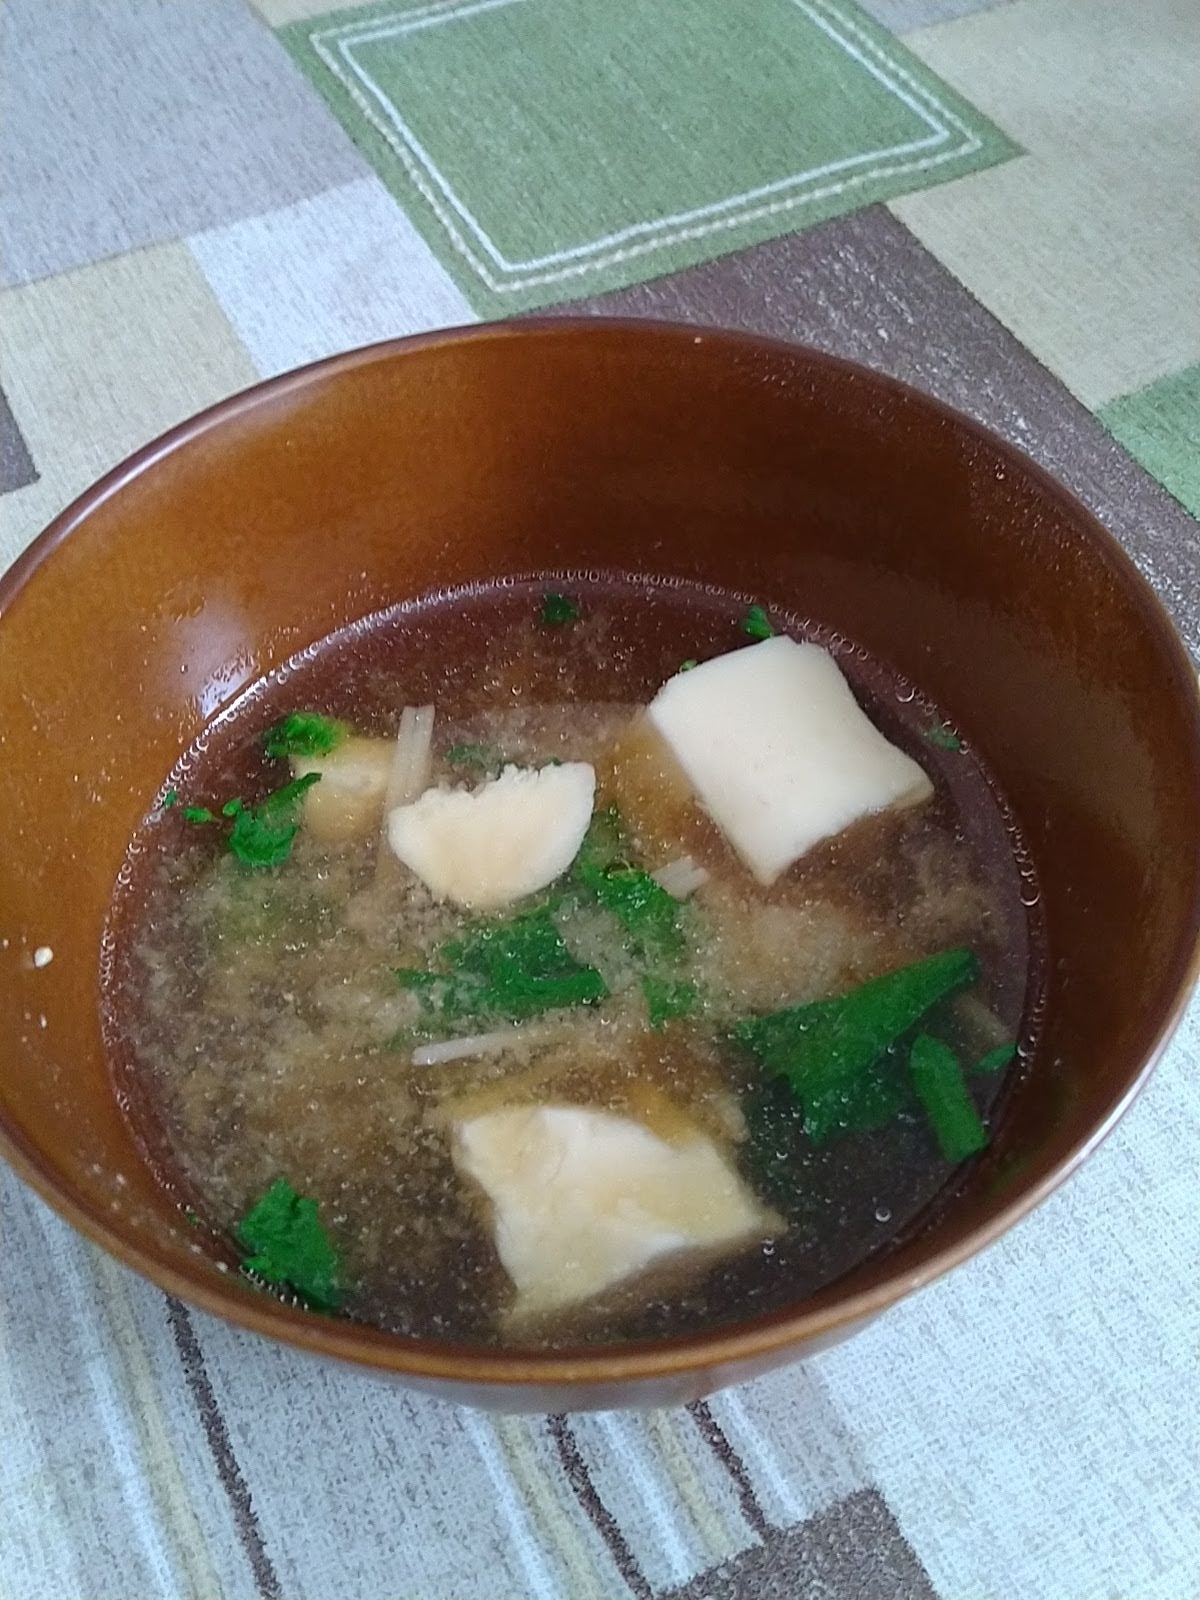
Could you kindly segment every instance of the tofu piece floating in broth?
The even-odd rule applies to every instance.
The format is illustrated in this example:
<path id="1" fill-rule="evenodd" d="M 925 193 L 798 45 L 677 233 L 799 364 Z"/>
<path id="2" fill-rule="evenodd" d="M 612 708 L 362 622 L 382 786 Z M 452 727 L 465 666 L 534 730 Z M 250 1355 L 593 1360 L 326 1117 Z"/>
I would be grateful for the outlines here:
<path id="1" fill-rule="evenodd" d="M 451 1153 L 459 1172 L 479 1185 L 491 1202 L 496 1250 L 518 1293 L 510 1315 L 516 1320 L 577 1305 L 667 1257 L 689 1251 L 716 1254 L 780 1231 L 780 1220 L 757 1201 L 711 1139 L 696 1129 L 690 1137 L 665 1139 L 633 1119 L 604 1110 L 571 1104 L 499 1108 L 454 1125 Z"/>
<path id="2" fill-rule="evenodd" d="M 499 776 L 474 789 L 431 788 L 412 803 L 392 809 L 387 822 L 389 843 L 396 856 L 424 882 L 435 898 L 476 910 L 498 909 L 549 885 L 573 864 L 591 819 L 595 792 L 595 771 L 589 763 L 571 762 L 536 769 L 507 765 Z"/>
<path id="3" fill-rule="evenodd" d="M 318 773 L 321 780 L 305 793 L 303 805 L 303 827 L 324 844 L 340 844 L 368 836 L 380 827 L 393 752 L 393 741 L 350 734 L 327 754 L 291 757 L 292 772 L 296 778 Z"/>
<path id="4" fill-rule="evenodd" d="M 648 707 L 648 720 L 665 740 L 701 802 L 758 882 L 767 886 L 818 843 L 870 814 L 919 804 L 933 794 L 932 784 L 921 767 L 882 735 L 863 712 L 831 654 L 819 646 L 778 636 L 710 660 L 667 681 Z"/>

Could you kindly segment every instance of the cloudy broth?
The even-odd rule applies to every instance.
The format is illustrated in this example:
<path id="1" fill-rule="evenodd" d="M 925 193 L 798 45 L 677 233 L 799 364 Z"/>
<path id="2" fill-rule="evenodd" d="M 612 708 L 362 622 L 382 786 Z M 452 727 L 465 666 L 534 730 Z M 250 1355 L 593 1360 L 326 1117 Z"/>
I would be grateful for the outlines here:
<path id="1" fill-rule="evenodd" d="M 796 1302 L 891 1245 L 952 1199 L 964 1167 L 947 1157 L 896 1048 L 897 1104 L 878 1125 L 810 1139 L 794 1092 L 737 1039 L 743 1021 L 834 997 L 944 951 L 970 949 L 979 967 L 921 1019 L 962 1064 L 971 1102 L 989 1132 L 1028 1044 L 1038 953 L 1018 835 L 989 774 L 918 691 L 849 642 L 805 618 L 772 611 L 771 628 L 829 648 L 873 724 L 930 775 L 935 793 L 923 804 L 869 816 L 813 848 L 766 888 L 748 872 L 700 804 L 662 803 L 637 747 L 638 712 L 683 664 L 748 647 L 746 598 L 685 585 L 566 574 L 434 596 L 338 633 L 253 688 L 184 755 L 136 837 L 110 919 L 116 956 L 105 976 L 105 1024 L 115 1074 L 149 1156 L 204 1244 L 240 1255 L 239 1224 L 277 1181 L 314 1202 L 338 1267 L 336 1312 L 399 1334 L 482 1343 L 564 1345 L 683 1334 Z M 595 812 L 620 821 L 619 871 L 659 873 L 679 890 L 668 970 L 570 873 L 506 911 L 481 914 L 440 899 L 382 843 L 379 824 L 346 839 L 318 838 L 303 820 L 281 865 L 249 868 L 226 848 L 230 796 L 252 805 L 292 777 L 286 761 L 263 755 L 263 732 L 300 708 L 345 721 L 358 736 L 394 740 L 404 707 L 434 706 L 431 785 L 474 788 L 502 770 L 588 763 L 596 772 Z M 675 1150 L 696 1140 L 729 1171 L 761 1221 L 733 1243 L 671 1251 L 574 1302 L 523 1312 L 498 1248 L 493 1203 L 454 1157 L 455 1130 L 497 1111 L 544 1107 L 604 1109 Z M 576 971 L 602 974 L 602 997 L 479 1023 L 449 979 L 423 981 L 482 926 L 529 915 L 550 920 Z M 439 1060 L 436 1049 L 478 1036 L 493 1040 L 482 1053 Z M 1023 1052 L 978 1075 L 967 1069 L 1012 1044 Z M 546 593 L 570 597 L 569 616 L 547 620 Z M 650 1024 L 651 996 L 679 1012 Z"/>

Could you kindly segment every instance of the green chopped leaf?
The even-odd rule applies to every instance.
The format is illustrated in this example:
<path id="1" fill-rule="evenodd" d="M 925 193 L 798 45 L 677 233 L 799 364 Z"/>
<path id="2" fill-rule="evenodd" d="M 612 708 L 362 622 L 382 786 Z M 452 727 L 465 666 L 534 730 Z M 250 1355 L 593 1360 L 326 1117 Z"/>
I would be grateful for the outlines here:
<path id="1" fill-rule="evenodd" d="M 222 815 L 233 819 L 233 824 L 228 840 L 229 849 L 242 864 L 255 869 L 278 866 L 289 857 L 299 824 L 296 814 L 298 802 L 307 789 L 320 780 L 319 773 L 310 773 L 287 784 L 255 806 L 247 807 L 241 799 L 230 800 L 222 808 Z"/>
<path id="2" fill-rule="evenodd" d="M 252 868 L 264 868 L 279 865 L 288 858 L 298 829 L 297 802 L 312 785 L 320 780 L 320 773 L 309 773 L 285 785 L 254 806 L 247 806 L 240 797 L 229 800 L 221 808 L 219 816 L 207 807 L 185 807 L 181 815 L 189 822 L 200 825 L 216 823 L 224 817 L 233 823 L 227 839 L 228 848 L 241 863 Z"/>
<path id="3" fill-rule="evenodd" d="M 628 844 L 619 811 L 616 806 L 610 806 L 593 815 L 573 867 L 571 876 L 577 883 L 584 882 L 586 873 L 625 863 L 628 855 Z"/>
<path id="4" fill-rule="evenodd" d="M 943 1157 L 948 1162 L 959 1163 L 986 1146 L 988 1137 L 966 1085 L 961 1066 L 955 1052 L 941 1041 L 927 1034 L 921 1034 L 912 1042 L 910 1064 L 914 1085 L 934 1131 Z"/>
<path id="5" fill-rule="evenodd" d="M 338 1309 L 343 1293 L 338 1282 L 339 1265 L 337 1255 L 321 1222 L 316 1201 L 298 1194 L 284 1178 L 277 1179 L 236 1227 L 236 1239 L 246 1253 L 243 1266 L 268 1282 L 290 1288 L 314 1308 L 329 1311 Z"/>
<path id="6" fill-rule="evenodd" d="M 439 1018 L 448 1024 L 464 1018 L 474 1018 L 483 1014 L 483 1001 L 482 987 L 476 978 L 447 973 L 408 968 L 394 968 L 394 974 L 401 986 L 416 993 L 420 999 L 423 1011 L 428 1018 Z"/>
<path id="7" fill-rule="evenodd" d="M 520 1021 L 551 1010 L 595 1003 L 606 998 L 609 991 L 599 971 L 577 961 L 564 942 L 548 905 L 507 920 L 485 924 L 439 948 L 438 959 L 447 970 L 431 972 L 397 968 L 396 975 L 402 985 L 419 993 L 425 1011 L 447 1022 L 501 1018 Z"/>
<path id="8" fill-rule="evenodd" d="M 549 1009 L 592 1003 L 607 997 L 608 989 L 598 971 L 577 961 L 564 942 L 548 905 L 506 921 L 487 925 L 459 940 L 448 942 L 440 951 L 441 958 L 460 974 L 472 974 L 484 983 L 486 1009 L 515 1019 L 535 1015 Z"/>
<path id="9" fill-rule="evenodd" d="M 904 1061 L 895 1061 L 888 1054 L 843 1093 L 826 1095 L 805 1106 L 782 1077 L 765 1083 L 742 1103 L 747 1129 L 745 1158 L 751 1183 L 790 1216 L 803 1214 L 809 1196 L 796 1168 L 805 1155 L 804 1140 L 810 1145 L 824 1145 L 836 1136 L 870 1133 L 888 1124 L 914 1100 Z"/>
<path id="10" fill-rule="evenodd" d="M 650 1025 L 655 1031 L 661 1031 L 668 1021 L 689 1015 L 699 1003 L 700 995 L 695 984 L 685 981 L 673 981 L 651 973 L 642 975 L 641 985 L 647 1008 Z"/>
<path id="11" fill-rule="evenodd" d="M 452 746 L 445 751 L 445 759 L 450 765 L 469 768 L 473 767 L 486 771 L 498 771 L 505 765 L 505 759 L 499 750 L 494 747 L 483 744 L 464 743 Z"/>
<path id="12" fill-rule="evenodd" d="M 1017 1057 L 1017 1045 L 1015 1041 L 1003 1044 L 987 1052 L 970 1069 L 971 1075 L 985 1075 L 999 1071 L 1008 1066 Z"/>
<path id="13" fill-rule="evenodd" d="M 734 1039 L 753 1052 L 771 1074 L 789 1077 L 798 1093 L 832 1086 L 863 1071 L 918 1022 L 931 1007 L 978 977 L 978 964 L 970 949 L 958 948 L 928 957 L 868 982 L 842 995 L 739 1022 L 734 1029 Z"/>
<path id="14" fill-rule="evenodd" d="M 677 670 L 680 673 L 689 671 L 694 669 L 700 664 L 696 658 L 688 658 L 682 662 Z"/>
<path id="15" fill-rule="evenodd" d="M 634 866 L 614 865 L 603 868 L 588 864 L 578 866 L 578 879 L 596 898 L 599 904 L 617 918 L 629 936 L 636 952 L 642 956 L 680 954 L 684 948 L 680 904 L 645 871 Z"/>
<path id="16" fill-rule="evenodd" d="M 846 1107 L 851 1126 L 860 1120 L 865 1090 L 856 1087 L 865 1074 L 939 1002 L 978 977 L 978 964 L 970 949 L 960 948 L 936 954 L 862 985 L 844 995 L 746 1020 L 734 1026 L 733 1039 L 756 1056 L 769 1077 L 784 1077 L 804 1105 L 819 1136 L 838 1126 L 837 1106 Z"/>
<path id="17" fill-rule="evenodd" d="M 421 969 L 405 968 L 393 968 L 394 974 L 403 987 L 421 993 L 431 992 L 447 981 L 447 976 Z"/>
<path id="18" fill-rule="evenodd" d="M 945 723 L 938 721 L 925 730 L 924 736 L 928 742 L 940 748 L 952 751 L 959 751 L 963 748 L 961 741 Z"/>
<path id="19" fill-rule="evenodd" d="M 179 797 L 177 790 L 173 788 L 167 791 L 164 795 L 161 802 L 160 809 L 164 810 L 169 809 L 177 804 Z"/>
<path id="20" fill-rule="evenodd" d="M 184 1207 L 184 1214 L 185 1220 L 189 1226 L 194 1228 L 202 1226 L 202 1220 L 196 1211 L 190 1206 Z"/>
<path id="21" fill-rule="evenodd" d="M 892 1052 L 886 1052 L 880 1059 L 848 1082 L 810 1094 L 804 1102 L 804 1128 L 813 1144 L 821 1145 L 834 1136 L 875 1131 L 893 1121 L 909 1097 L 903 1074 L 897 1067 Z"/>
<path id="22" fill-rule="evenodd" d="M 575 600 L 561 594 L 551 592 L 544 595 L 540 610 L 540 620 L 544 626 L 559 627 L 577 621 L 581 614 L 581 608 Z"/>
<path id="23" fill-rule="evenodd" d="M 321 714 L 310 712 L 296 712 L 285 717 L 266 732 L 262 740 L 264 752 L 268 757 L 281 758 L 294 755 L 311 757 L 327 755 L 344 741 L 351 731 L 346 723 Z"/>
<path id="24" fill-rule="evenodd" d="M 761 641 L 774 636 L 775 630 L 770 621 L 766 610 L 760 605 L 750 606 L 740 624 L 741 630 L 754 640 Z"/>

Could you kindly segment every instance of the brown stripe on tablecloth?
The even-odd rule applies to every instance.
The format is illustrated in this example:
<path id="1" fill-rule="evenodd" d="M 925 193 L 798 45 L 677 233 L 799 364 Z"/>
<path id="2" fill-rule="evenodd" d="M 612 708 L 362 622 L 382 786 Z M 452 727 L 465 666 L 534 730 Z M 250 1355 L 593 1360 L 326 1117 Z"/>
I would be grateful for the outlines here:
<path id="1" fill-rule="evenodd" d="M 252 1571 L 261 1600 L 282 1600 L 280 1581 L 267 1552 L 250 1493 L 234 1453 L 228 1431 L 207 1372 L 202 1352 L 187 1310 L 179 1301 L 167 1296 L 168 1320 L 186 1381 L 196 1407 L 219 1478 L 230 1504 L 239 1540 Z"/>
<path id="2" fill-rule="evenodd" d="M 750 1476 L 743 1462 L 715 1418 L 707 1402 L 699 1401 L 689 1405 L 687 1409 L 701 1436 L 731 1480 L 735 1488 L 744 1520 L 753 1531 L 766 1541 L 773 1529 L 757 1499 Z"/>
<path id="3" fill-rule="evenodd" d="M 548 1428 L 566 1477 L 579 1504 L 600 1536 L 628 1589 L 640 1600 L 653 1600 L 653 1591 L 636 1558 L 612 1514 L 603 1502 L 590 1476 L 584 1459 L 566 1417 L 561 1414 L 547 1416 Z"/>
<path id="4" fill-rule="evenodd" d="M 939 1600 L 936 1591 L 880 1493 L 867 1488 L 843 1497 L 816 1515 L 787 1530 L 773 1530 L 763 1544 L 753 1546 L 680 1587 L 661 1593 L 658 1600 L 831 1600 Z"/>
<path id="5" fill-rule="evenodd" d="M 26 443 L 2 389 L 0 389 L 0 494 L 24 487 L 36 481 L 39 476 L 28 450 Z"/>
<path id="6" fill-rule="evenodd" d="M 727 326 L 808 343 L 890 373 L 961 409 L 1015 443 L 1074 491 L 1113 531 L 1163 597 L 1189 646 L 1200 655 L 1200 586 L 1195 581 L 1200 525 L 1118 445 L 1105 428 L 881 205 L 660 279 L 551 310 L 560 314 L 639 315 Z"/>

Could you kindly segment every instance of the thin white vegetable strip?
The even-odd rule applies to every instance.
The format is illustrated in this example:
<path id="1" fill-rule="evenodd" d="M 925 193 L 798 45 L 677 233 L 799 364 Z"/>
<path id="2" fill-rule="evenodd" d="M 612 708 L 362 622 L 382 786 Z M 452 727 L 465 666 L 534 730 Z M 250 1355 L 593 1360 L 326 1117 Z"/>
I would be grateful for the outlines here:
<path id="1" fill-rule="evenodd" d="M 956 997 L 952 1004 L 952 1008 L 964 1024 L 968 1026 L 978 1038 L 984 1048 L 997 1048 L 1012 1041 L 1012 1031 L 1004 1025 L 996 1015 L 976 994 L 964 994 Z"/>
<path id="2" fill-rule="evenodd" d="M 431 704 L 420 708 L 406 707 L 402 714 L 397 735 L 394 757 L 385 798 L 385 815 L 397 806 L 412 803 L 429 785 L 432 766 L 432 745 L 435 709 Z"/>
<path id="3" fill-rule="evenodd" d="M 535 1040 L 540 1030 L 534 1030 L 510 1027 L 489 1033 L 441 1041 L 415 1047 L 412 1056 L 412 1065 L 420 1067 L 442 1065 L 455 1061 L 497 1054 Z"/>
<path id="4" fill-rule="evenodd" d="M 384 800 L 382 828 L 376 861 L 376 881 L 387 881 L 396 869 L 396 859 L 388 843 L 388 818 L 395 807 L 413 802 L 428 786 L 432 770 L 432 746 L 435 710 L 433 704 L 419 708 L 405 707 L 402 713 Z"/>

